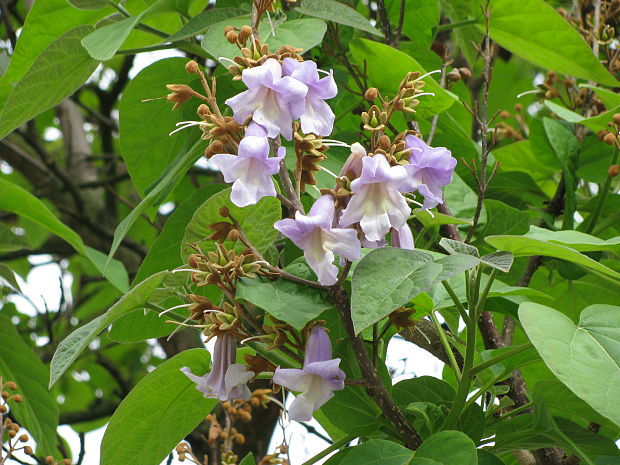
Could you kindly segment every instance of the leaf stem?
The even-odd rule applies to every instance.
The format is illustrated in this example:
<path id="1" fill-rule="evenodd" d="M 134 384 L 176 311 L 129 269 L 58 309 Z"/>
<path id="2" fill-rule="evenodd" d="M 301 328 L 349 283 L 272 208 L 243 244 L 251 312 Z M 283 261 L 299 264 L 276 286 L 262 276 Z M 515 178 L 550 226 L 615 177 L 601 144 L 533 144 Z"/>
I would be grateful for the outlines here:
<path id="1" fill-rule="evenodd" d="M 490 275 L 482 294 L 478 295 L 477 302 L 475 309 L 475 313 L 474 317 L 476 320 L 483 310 L 486 299 L 496 276 L 498 271 L 497 269 L 493 269 Z M 477 283 L 479 287 L 482 272 L 480 269 L 478 273 Z"/>
<path id="2" fill-rule="evenodd" d="M 464 26 L 473 25 L 478 23 L 478 20 L 474 19 L 470 19 L 468 20 L 464 20 L 459 22 L 455 22 L 447 24 L 439 25 L 437 27 L 437 32 L 459 28 Z"/>
<path id="3" fill-rule="evenodd" d="M 470 319 L 466 309 L 463 305 L 453 289 L 447 281 L 442 281 L 442 284 L 450 296 L 454 303 L 461 317 L 467 325 L 469 325 Z"/>
<path id="4" fill-rule="evenodd" d="M 600 217 L 604 207 L 607 197 L 608 197 L 613 177 L 608 175 L 603 186 L 601 194 L 595 211 L 592 215 L 587 228 L 585 232 L 588 234 L 592 233 Z M 613 165 L 617 164 L 619 151 L 617 145 L 614 149 L 614 151 L 611 164 Z"/>
<path id="5" fill-rule="evenodd" d="M 475 366 L 471 370 L 471 374 L 474 375 L 485 369 L 490 367 L 502 361 L 526 350 L 530 349 L 534 345 L 530 342 L 506 350 L 500 354 L 486 361 Z"/>
<path id="6" fill-rule="evenodd" d="M 446 353 L 448 357 L 452 368 L 455 374 L 457 381 L 460 381 L 462 376 L 459 366 L 455 358 L 452 348 L 449 343 L 446 337 L 445 333 L 433 311 L 430 314 L 430 316 L 437 329 L 439 337 Z"/>
<path id="7" fill-rule="evenodd" d="M 351 441 L 357 437 L 355 436 L 351 435 L 345 437 L 338 441 L 337 441 L 319 453 L 303 463 L 302 465 L 312 465 L 332 452 L 340 448 Z"/>

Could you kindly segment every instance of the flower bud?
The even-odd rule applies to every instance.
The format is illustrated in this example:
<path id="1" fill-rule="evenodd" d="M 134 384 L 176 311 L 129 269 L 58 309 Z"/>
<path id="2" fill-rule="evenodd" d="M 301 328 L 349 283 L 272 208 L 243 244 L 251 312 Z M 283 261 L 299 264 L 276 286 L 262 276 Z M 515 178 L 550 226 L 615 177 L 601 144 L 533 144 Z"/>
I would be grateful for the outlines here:
<path id="1" fill-rule="evenodd" d="M 29 436 L 26 434 L 22 434 L 19 438 L 18 440 L 21 442 L 27 442 L 29 440 Z"/>
<path id="2" fill-rule="evenodd" d="M 613 116 L 613 120 L 614 124 L 619 125 L 620 125 L 620 113 L 615 113 Z"/>
<path id="3" fill-rule="evenodd" d="M 454 69 L 447 74 L 446 77 L 449 82 L 456 82 L 461 79 L 461 75 L 457 69 Z"/>
<path id="4" fill-rule="evenodd" d="M 610 177 L 614 177 L 618 176 L 619 173 L 620 175 L 620 165 L 616 164 L 612 165 L 611 165 L 608 170 L 608 174 Z"/>
<path id="5" fill-rule="evenodd" d="M 608 145 L 613 145 L 616 143 L 617 139 L 616 135 L 610 132 L 604 136 L 603 141 Z"/>
<path id="6" fill-rule="evenodd" d="M 16 383 L 12 382 L 14 381 L 10 381 L 5 384 L 5 385 L 8 389 L 15 390 L 17 387 Z"/>
<path id="7" fill-rule="evenodd" d="M 0 414 L 3 414 L 8 412 L 8 408 L 4 405 L 0 405 Z"/>
<path id="8" fill-rule="evenodd" d="M 225 218 L 228 218 L 230 215 L 229 209 L 225 206 L 222 206 L 219 210 L 220 217 L 221 216 Z"/>
<path id="9" fill-rule="evenodd" d="M 9 430 L 8 433 L 8 434 L 11 439 L 15 437 L 17 433 L 13 430 Z"/>
<path id="10" fill-rule="evenodd" d="M 53 464 L 54 460 L 55 459 L 51 456 L 46 456 L 45 458 L 45 462 L 49 464 Z"/>
<path id="11" fill-rule="evenodd" d="M 69 459 L 64 459 L 63 462 L 64 465 L 71 465 L 71 460 Z"/>
<path id="12" fill-rule="evenodd" d="M 597 133 L 597 137 L 599 141 L 603 141 L 605 136 L 609 133 L 609 132 L 605 130 L 602 130 Z"/>
<path id="13" fill-rule="evenodd" d="M 17 394 L 11 396 L 14 401 L 19 403 L 23 401 L 23 397 L 21 395 Z"/>
<path id="14" fill-rule="evenodd" d="M 520 103 L 516 103 L 514 107 L 515 111 L 520 113 L 521 112 L 523 111 L 523 105 Z"/>
<path id="15" fill-rule="evenodd" d="M 228 42 L 232 44 L 237 44 L 238 34 L 233 30 L 225 34 L 225 37 Z"/>
<path id="16" fill-rule="evenodd" d="M 382 149 L 387 151 L 390 148 L 391 144 L 390 138 L 386 135 L 384 134 L 379 138 L 378 142 L 378 146 Z"/>
<path id="17" fill-rule="evenodd" d="M 370 101 L 375 100 L 378 96 L 378 89 L 374 87 L 371 87 L 367 89 L 365 93 L 365 99 Z"/>
<path id="18" fill-rule="evenodd" d="M 465 67 L 460 67 L 462 68 L 458 68 L 459 73 L 462 79 L 470 79 L 472 76 L 471 70 L 470 69 Z"/>
<path id="19" fill-rule="evenodd" d="M 32 447 L 29 446 L 25 446 L 23 450 L 26 455 L 32 456 L 34 455 L 34 451 L 33 451 Z"/>
<path id="20" fill-rule="evenodd" d="M 186 71 L 191 74 L 194 74 L 198 72 L 199 68 L 198 64 L 194 60 L 190 60 L 185 66 Z"/>
<path id="21" fill-rule="evenodd" d="M 229 25 L 224 28 L 224 33 L 225 35 L 232 31 L 236 30 L 235 29 L 233 26 Z"/>
<path id="22" fill-rule="evenodd" d="M 5 399 L 6 400 L 9 396 L 10 394 L 6 391 L 2 391 L 1 395 L 3 399 Z"/>
<path id="23" fill-rule="evenodd" d="M 251 37 L 252 33 L 252 29 L 249 25 L 244 25 L 241 29 L 238 36 L 239 42 L 244 43 L 247 39 Z"/>

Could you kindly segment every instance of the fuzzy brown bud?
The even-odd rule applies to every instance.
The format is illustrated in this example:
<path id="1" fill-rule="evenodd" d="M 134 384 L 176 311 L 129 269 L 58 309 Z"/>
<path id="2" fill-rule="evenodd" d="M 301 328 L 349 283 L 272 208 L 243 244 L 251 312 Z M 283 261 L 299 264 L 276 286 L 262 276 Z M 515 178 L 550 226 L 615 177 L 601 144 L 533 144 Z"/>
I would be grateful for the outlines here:
<path id="1" fill-rule="evenodd" d="M 3 399 L 5 399 L 6 400 L 9 396 L 10 394 L 6 391 L 2 391 L 1 395 Z"/>
<path id="2" fill-rule="evenodd" d="M 227 218 L 230 216 L 230 212 L 228 208 L 226 206 L 222 206 L 219 210 L 219 213 L 221 217 Z"/>
<path id="3" fill-rule="evenodd" d="M 23 448 L 25 454 L 29 456 L 33 456 L 34 455 L 34 451 L 33 451 L 32 447 L 28 446 L 25 446 L 24 449 Z"/>
<path id="4" fill-rule="evenodd" d="M 614 177 L 618 176 L 619 173 L 620 175 L 620 165 L 616 164 L 612 165 L 611 165 L 608 170 L 608 174 L 610 177 Z"/>
<path id="5" fill-rule="evenodd" d="M 449 82 L 456 82 L 461 79 L 461 75 L 457 69 L 450 71 L 446 76 L 446 77 Z"/>
<path id="6" fill-rule="evenodd" d="M 16 394 L 12 396 L 12 399 L 16 402 L 23 402 L 23 397 L 21 395 L 17 394 Z"/>
<path id="7" fill-rule="evenodd" d="M 381 149 L 386 150 L 388 150 L 390 147 L 391 143 L 390 138 L 386 135 L 385 134 L 381 136 L 378 141 L 378 145 Z"/>
<path id="8" fill-rule="evenodd" d="M 615 113 L 613 116 L 613 120 L 614 124 L 619 125 L 620 125 L 620 113 Z"/>
<path id="9" fill-rule="evenodd" d="M 4 385 L 9 389 L 13 390 L 17 389 L 17 386 L 15 382 L 11 381 L 8 382 Z"/>
<path id="10" fill-rule="evenodd" d="M 240 42 L 245 43 L 246 40 L 251 37 L 252 33 L 252 29 L 249 25 L 244 25 L 241 29 L 239 33 L 238 38 Z"/>
<path id="11" fill-rule="evenodd" d="M 523 105 L 520 103 L 516 103 L 514 107 L 515 111 L 519 112 L 519 113 L 523 111 Z"/>
<path id="12" fill-rule="evenodd" d="M 364 96 L 365 96 L 365 99 L 370 101 L 375 100 L 378 96 L 378 89 L 374 87 L 371 87 L 367 89 Z"/>
<path id="13" fill-rule="evenodd" d="M 465 67 L 460 67 L 462 68 L 458 68 L 459 73 L 462 79 L 468 80 L 469 79 L 472 77 L 472 73 L 470 69 Z"/>
<path id="14" fill-rule="evenodd" d="M 237 44 L 238 34 L 233 30 L 225 34 L 225 37 L 228 42 L 232 44 Z"/>
<path id="15" fill-rule="evenodd" d="M 29 436 L 26 434 L 22 434 L 19 438 L 18 440 L 21 442 L 27 442 L 29 440 Z"/>
<path id="16" fill-rule="evenodd" d="M 15 437 L 17 433 L 13 430 L 9 430 L 8 433 L 8 434 L 11 439 Z"/>
<path id="17" fill-rule="evenodd" d="M 198 64 L 194 60 L 190 60 L 190 61 L 186 63 L 185 68 L 186 71 L 191 74 L 194 74 L 198 72 L 199 68 Z"/>
<path id="18" fill-rule="evenodd" d="M 54 460 L 55 459 L 51 456 L 47 456 L 46 458 L 45 456 L 45 462 L 49 464 L 53 464 Z"/>
<path id="19" fill-rule="evenodd" d="M 611 133 L 608 133 L 604 136 L 603 141 L 608 145 L 613 145 L 616 143 L 617 139 L 616 135 L 610 132 Z"/>
<path id="20" fill-rule="evenodd" d="M 602 130 L 598 132 L 597 135 L 598 140 L 603 141 L 605 137 L 609 132 L 605 130 Z"/>
<path id="21" fill-rule="evenodd" d="M 71 460 L 69 459 L 64 459 L 62 463 L 65 465 L 71 465 Z"/>
<path id="22" fill-rule="evenodd" d="M 0 414 L 4 414 L 8 412 L 8 408 L 4 405 L 0 405 Z"/>
<path id="23" fill-rule="evenodd" d="M 225 35 L 232 31 L 236 30 L 235 29 L 232 25 L 227 25 L 224 29 L 224 33 Z"/>

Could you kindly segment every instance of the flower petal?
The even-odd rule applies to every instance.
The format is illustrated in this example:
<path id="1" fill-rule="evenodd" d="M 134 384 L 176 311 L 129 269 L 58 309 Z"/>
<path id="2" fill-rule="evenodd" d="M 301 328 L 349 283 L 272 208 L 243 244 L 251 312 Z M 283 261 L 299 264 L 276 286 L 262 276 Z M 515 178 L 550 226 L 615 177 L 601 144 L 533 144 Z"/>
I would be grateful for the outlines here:
<path id="1" fill-rule="evenodd" d="M 312 382 L 311 375 L 309 375 L 301 369 L 283 369 L 279 367 L 275 370 L 273 377 L 273 382 L 282 386 L 290 390 L 300 392 L 304 391 L 309 387 L 311 382 Z"/>

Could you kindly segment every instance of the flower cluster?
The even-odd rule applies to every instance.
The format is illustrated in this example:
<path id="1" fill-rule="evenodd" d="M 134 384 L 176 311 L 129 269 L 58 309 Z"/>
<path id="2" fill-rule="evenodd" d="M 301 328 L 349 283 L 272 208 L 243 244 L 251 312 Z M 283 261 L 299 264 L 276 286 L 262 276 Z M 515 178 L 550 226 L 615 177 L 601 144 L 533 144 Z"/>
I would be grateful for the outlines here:
<path id="1" fill-rule="evenodd" d="M 240 208 L 255 204 L 263 197 L 278 195 L 272 176 L 279 174 L 285 194 L 280 197 L 290 216 L 276 222 L 273 227 L 303 251 L 305 260 L 317 276 L 320 285 L 331 286 L 339 282 L 339 269 L 335 262 L 338 255 L 342 264 L 360 259 L 362 247 L 377 248 L 390 244 L 394 247 L 414 249 L 414 239 L 408 221 L 412 213 L 412 203 L 427 211 L 443 202 L 443 187 L 451 182 L 456 162 L 447 148 L 430 146 L 414 131 L 404 131 L 391 139 L 385 132 L 395 111 L 415 113 L 420 97 L 431 94 L 423 91 L 425 74 L 407 73 L 392 101 L 383 97 L 377 89 L 367 89 L 364 97 L 373 103 L 361 116 L 363 129 L 371 135 L 351 145 L 328 138 L 334 128 L 334 114 L 326 101 L 338 95 L 333 73 L 319 70 L 316 63 L 302 58 L 293 47 L 283 47 L 274 54 L 252 34 L 252 29 L 245 25 L 242 29 L 227 28 L 226 39 L 239 46 L 241 54 L 229 68 L 235 79 L 240 79 L 248 89 L 226 100 L 233 116 L 225 116 L 216 105 L 214 80 L 209 87 L 197 66 L 188 67 L 189 71 L 200 75 L 206 95 L 199 111 L 202 121 L 180 123 L 201 128 L 203 137 L 211 142 L 205 154 L 232 186 L 230 201 Z M 223 301 L 218 306 L 202 296 L 191 295 L 189 299 L 190 319 L 197 321 L 208 338 L 216 337 L 211 371 L 199 377 L 186 367 L 181 370 L 206 397 L 227 401 L 249 398 L 248 382 L 259 372 L 273 371 L 273 383 L 299 393 L 289 412 L 291 419 L 305 422 L 339 390 L 344 388 L 345 373 L 339 368 L 340 359 L 333 358 L 328 333 L 320 323 L 312 322 L 300 333 L 287 324 L 270 316 L 253 320 L 252 310 L 235 301 L 237 278 L 277 277 L 279 268 L 269 264 L 251 244 L 225 207 L 220 213 L 226 220 L 209 226 L 214 232 L 208 239 L 218 241 L 214 252 L 191 254 L 189 265 L 192 279 L 198 286 L 215 285 L 223 292 Z M 267 344 L 267 350 L 292 347 L 305 355 L 302 368 L 276 368 L 264 359 L 236 363 L 236 341 L 258 339 Z M 328 189 L 315 189 L 319 194 L 307 214 L 300 198 L 307 186 L 316 184 L 315 172 L 325 168 L 320 165 L 330 146 L 348 147 L 351 152 L 338 175 L 330 172 L 335 178 L 335 187 Z M 293 142 L 297 159 L 293 181 L 285 164 L 286 150 L 280 144 L 281 137 Z M 196 94 L 184 87 L 177 85 L 171 98 L 178 106 Z M 245 249 L 224 247 L 223 241 L 241 241 Z"/>

